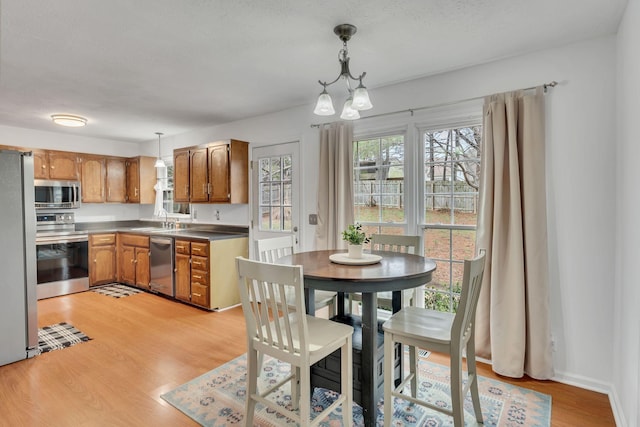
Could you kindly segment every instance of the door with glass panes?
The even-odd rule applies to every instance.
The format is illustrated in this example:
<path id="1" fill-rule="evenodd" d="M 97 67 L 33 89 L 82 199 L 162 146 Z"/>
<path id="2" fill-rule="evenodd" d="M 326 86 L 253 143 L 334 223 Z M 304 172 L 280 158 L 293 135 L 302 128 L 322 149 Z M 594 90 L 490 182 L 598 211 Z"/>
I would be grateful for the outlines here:
<path id="1" fill-rule="evenodd" d="M 299 208 L 300 204 L 299 195 L 299 142 L 281 144 L 257 147 L 252 150 L 252 234 L 254 242 L 259 239 L 278 237 L 292 234 L 296 236 L 296 245 L 299 245 Z"/>

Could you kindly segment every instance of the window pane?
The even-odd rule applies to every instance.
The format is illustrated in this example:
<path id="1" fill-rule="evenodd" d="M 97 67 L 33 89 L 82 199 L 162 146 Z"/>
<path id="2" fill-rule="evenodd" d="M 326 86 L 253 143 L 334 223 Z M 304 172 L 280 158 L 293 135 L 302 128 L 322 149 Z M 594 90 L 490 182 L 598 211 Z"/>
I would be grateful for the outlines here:
<path id="1" fill-rule="evenodd" d="M 292 228 L 292 224 L 291 217 L 292 219 L 291 207 L 283 207 L 283 226 L 282 230 L 286 231 L 290 231 Z"/>
<path id="2" fill-rule="evenodd" d="M 292 178 L 292 160 L 291 156 L 283 156 L 282 159 L 283 174 L 282 179 L 284 181 L 290 181 Z"/>
<path id="3" fill-rule="evenodd" d="M 427 287 L 432 289 L 425 297 L 425 305 L 431 308 L 455 311 L 459 300 L 460 287 L 463 276 L 463 260 L 474 257 L 477 217 L 478 189 L 480 174 L 481 136 L 482 126 L 465 127 L 435 130 L 423 133 L 424 161 L 424 199 L 425 249 L 426 255 L 436 260 L 438 268 L 434 274 L 434 280 Z"/>
<path id="4" fill-rule="evenodd" d="M 383 224 L 388 223 L 405 223 L 404 188 L 404 135 L 399 135 L 354 141 L 354 191 L 355 205 L 354 210 L 356 221 L 363 223 Z"/>
<path id="5" fill-rule="evenodd" d="M 291 206 L 292 202 L 292 185 L 289 183 L 285 183 L 287 184 L 283 184 L 283 205 L 286 205 Z"/>
<path id="6" fill-rule="evenodd" d="M 271 183 L 271 187 L 270 198 L 271 196 L 270 203 L 272 205 L 279 205 L 281 202 L 281 184 L 279 183 L 273 183 L 272 185 Z"/>
<path id="7" fill-rule="evenodd" d="M 269 190 L 270 188 L 270 184 L 262 184 L 261 182 L 260 187 L 260 199 L 259 201 L 260 205 L 268 205 L 270 202 L 270 195 Z"/>
<path id="8" fill-rule="evenodd" d="M 282 220 L 281 209 L 280 207 L 272 207 L 271 210 L 271 230 L 280 230 L 282 229 L 281 220 Z"/>
<path id="9" fill-rule="evenodd" d="M 269 181 L 270 171 L 270 163 L 269 159 L 260 159 L 259 162 L 259 180 L 260 182 L 264 182 Z"/>
<path id="10" fill-rule="evenodd" d="M 279 181 L 281 178 L 281 162 L 279 157 L 273 157 L 275 158 L 271 158 L 271 173 L 270 180 L 273 181 Z"/>

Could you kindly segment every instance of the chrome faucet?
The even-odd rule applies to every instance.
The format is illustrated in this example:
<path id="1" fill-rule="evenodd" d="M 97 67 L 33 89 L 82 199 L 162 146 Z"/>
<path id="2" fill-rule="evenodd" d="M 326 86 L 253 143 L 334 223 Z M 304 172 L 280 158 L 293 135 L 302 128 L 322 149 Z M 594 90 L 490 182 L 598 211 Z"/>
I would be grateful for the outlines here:
<path id="1" fill-rule="evenodd" d="M 161 213 L 164 213 L 165 217 L 165 221 L 163 223 L 163 228 L 168 228 L 169 224 L 168 223 L 168 212 L 166 210 L 162 210 Z"/>

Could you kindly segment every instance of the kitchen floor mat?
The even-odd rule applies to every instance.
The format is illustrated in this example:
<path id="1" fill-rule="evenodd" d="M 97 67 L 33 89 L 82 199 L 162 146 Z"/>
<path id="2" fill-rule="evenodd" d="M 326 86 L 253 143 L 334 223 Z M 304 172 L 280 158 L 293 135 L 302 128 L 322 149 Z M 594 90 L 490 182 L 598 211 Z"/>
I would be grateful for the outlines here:
<path id="1" fill-rule="evenodd" d="M 144 291 L 134 288 L 130 287 L 126 285 L 118 284 L 109 285 L 94 289 L 91 291 L 116 298 L 126 297 L 132 295 L 143 292 Z"/>
<path id="2" fill-rule="evenodd" d="M 71 325 L 64 322 L 55 324 L 39 328 L 38 333 L 39 343 L 38 341 L 39 352 L 43 353 L 55 350 L 62 349 L 84 342 L 91 340 L 92 339 Z"/>

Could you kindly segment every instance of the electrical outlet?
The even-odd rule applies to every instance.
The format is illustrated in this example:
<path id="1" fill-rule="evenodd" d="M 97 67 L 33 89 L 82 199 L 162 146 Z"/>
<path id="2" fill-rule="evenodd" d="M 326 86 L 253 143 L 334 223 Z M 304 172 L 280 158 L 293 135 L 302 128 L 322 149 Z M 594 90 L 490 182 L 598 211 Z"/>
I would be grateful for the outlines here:
<path id="1" fill-rule="evenodd" d="M 317 214 L 309 214 L 309 224 L 312 225 L 317 225 L 318 223 L 318 221 Z"/>

